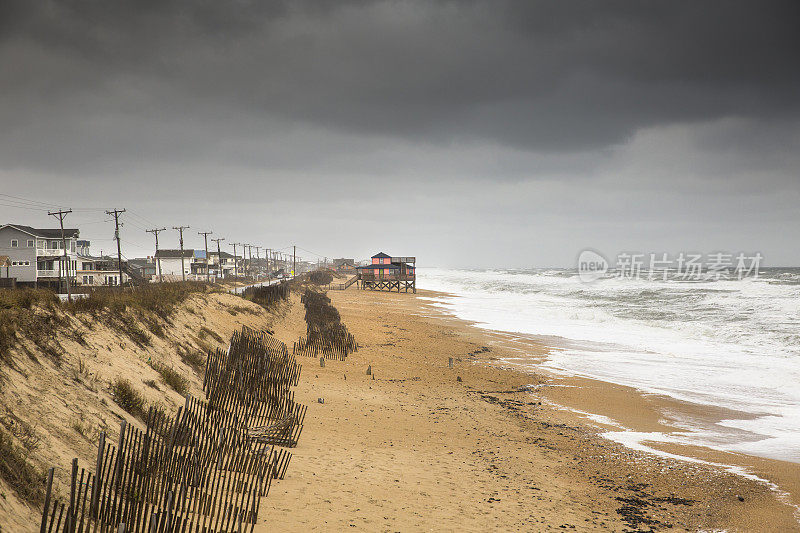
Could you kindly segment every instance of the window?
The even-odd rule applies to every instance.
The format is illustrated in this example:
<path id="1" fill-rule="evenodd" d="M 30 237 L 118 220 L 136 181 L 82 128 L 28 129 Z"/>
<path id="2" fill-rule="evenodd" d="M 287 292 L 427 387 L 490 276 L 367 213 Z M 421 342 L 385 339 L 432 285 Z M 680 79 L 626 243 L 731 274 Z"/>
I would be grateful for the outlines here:
<path id="1" fill-rule="evenodd" d="M 82 277 L 83 283 L 84 284 L 88 284 L 88 277 L 89 276 L 85 275 Z"/>
<path id="2" fill-rule="evenodd" d="M 11 243 L 10 244 L 11 248 L 15 248 L 18 247 L 18 240 L 16 239 L 11 239 Z"/>
<path id="3" fill-rule="evenodd" d="M 45 249 L 46 247 L 46 241 L 42 240 L 37 240 L 37 248 L 41 249 Z"/>
<path id="4" fill-rule="evenodd" d="M 83 262 L 82 265 L 82 270 L 93 270 L 92 265 L 92 263 L 88 262 Z"/>
<path id="5" fill-rule="evenodd" d="M 59 245 L 59 241 L 53 240 L 51 241 L 49 241 L 49 249 L 59 249 L 60 247 Z"/>
<path id="6" fill-rule="evenodd" d="M 32 239 L 28 239 L 26 244 L 28 248 L 33 247 L 34 247 L 34 240 Z"/>

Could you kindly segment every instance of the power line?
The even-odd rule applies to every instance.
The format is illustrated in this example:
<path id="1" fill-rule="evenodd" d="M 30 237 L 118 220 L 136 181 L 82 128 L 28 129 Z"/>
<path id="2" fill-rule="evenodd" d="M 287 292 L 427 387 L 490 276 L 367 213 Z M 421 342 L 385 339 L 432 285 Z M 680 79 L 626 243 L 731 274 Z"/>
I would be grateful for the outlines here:
<path id="1" fill-rule="evenodd" d="M 22 197 L 12 195 L 4 194 L 0 194 L 0 196 L 7 198 L 13 199 L 15 201 L 22 202 L 30 204 L 34 204 L 48 208 L 52 208 L 55 207 L 61 209 L 63 206 L 56 204 L 51 204 L 43 202 L 36 200 L 27 199 Z"/>

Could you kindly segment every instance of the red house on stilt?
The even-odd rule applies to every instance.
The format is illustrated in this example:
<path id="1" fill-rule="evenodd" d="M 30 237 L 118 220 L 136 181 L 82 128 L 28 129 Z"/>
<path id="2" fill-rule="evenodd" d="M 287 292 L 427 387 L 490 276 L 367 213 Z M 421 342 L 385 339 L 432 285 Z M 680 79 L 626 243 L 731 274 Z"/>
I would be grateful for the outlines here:
<path id="1" fill-rule="evenodd" d="M 415 278 L 415 257 L 394 257 L 381 252 L 371 257 L 371 264 L 358 267 L 358 279 L 361 290 L 395 290 L 416 293 Z"/>

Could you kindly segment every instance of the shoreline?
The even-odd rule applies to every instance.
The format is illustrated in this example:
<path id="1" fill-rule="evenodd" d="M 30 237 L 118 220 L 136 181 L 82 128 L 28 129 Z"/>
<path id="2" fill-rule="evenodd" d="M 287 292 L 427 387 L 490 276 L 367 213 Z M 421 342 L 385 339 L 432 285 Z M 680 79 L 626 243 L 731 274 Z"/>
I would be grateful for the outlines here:
<path id="1" fill-rule="evenodd" d="M 767 531 L 800 531 L 793 509 L 760 482 L 706 464 L 683 461 L 632 450 L 601 436 L 611 428 L 576 412 L 557 407 L 578 400 L 591 409 L 576 409 L 612 418 L 618 412 L 660 428 L 659 401 L 630 389 L 600 382 L 572 381 L 540 371 L 526 372 L 503 367 L 503 360 L 518 353 L 507 344 L 513 336 L 482 329 L 460 320 L 423 298 L 433 293 L 418 289 L 418 295 L 352 290 L 327 292 L 362 348 L 342 362 L 329 361 L 323 369 L 314 358 L 299 358 L 305 368 L 295 398 L 309 406 L 304 436 L 294 454 L 288 478 L 272 488 L 259 530 L 279 527 L 294 531 L 344 529 L 398 531 L 430 529 L 489 530 L 657 530 L 671 528 L 690 530 Z M 798 478 L 796 465 L 747 457 L 747 467 L 774 480 L 785 490 Z M 297 301 L 283 326 L 276 326 L 276 336 L 289 343 L 303 324 Z M 526 339 L 531 351 L 544 356 L 548 344 Z M 448 368 L 448 357 L 454 357 L 454 368 Z"/>
<path id="2" fill-rule="evenodd" d="M 525 374 L 544 375 L 552 382 L 539 388 L 540 395 L 549 399 L 554 407 L 567 410 L 585 423 L 604 430 L 600 435 L 629 449 L 688 462 L 699 462 L 759 481 L 769 487 L 782 502 L 793 508 L 800 528 L 800 463 L 727 450 L 719 446 L 695 443 L 680 434 L 696 431 L 698 424 L 708 426 L 724 420 L 751 419 L 759 415 L 724 407 L 696 403 L 595 378 L 558 373 L 542 365 L 547 359 L 547 353 L 570 339 L 485 328 L 476 323 L 456 317 L 450 310 L 431 299 L 424 302 L 449 319 L 456 320 L 498 339 L 498 343 L 513 343 L 512 350 L 537 350 L 528 356 L 483 361 L 488 365 Z M 420 295 L 426 299 L 432 295 L 456 299 L 458 295 L 439 291 L 419 290 Z M 682 420 L 691 420 L 694 427 L 681 427 Z M 738 430 L 742 434 L 750 434 L 746 431 Z M 730 433 L 738 432 L 728 428 Z"/>

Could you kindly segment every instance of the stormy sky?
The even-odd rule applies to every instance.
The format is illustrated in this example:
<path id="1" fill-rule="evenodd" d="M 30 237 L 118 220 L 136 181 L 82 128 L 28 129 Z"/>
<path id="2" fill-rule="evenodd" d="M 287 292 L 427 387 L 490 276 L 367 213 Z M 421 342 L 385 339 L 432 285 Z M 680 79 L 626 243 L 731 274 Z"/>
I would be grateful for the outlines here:
<path id="1" fill-rule="evenodd" d="M 367 1 L 53 1 L 1 0 L 0 11 L 0 194 L 0 221 L 45 226 L 54 224 L 43 203 L 73 207 L 67 224 L 79 227 L 97 253 L 113 249 L 113 227 L 103 209 L 125 208 L 122 249 L 128 258 L 152 254 L 152 238 L 144 228 L 189 225 L 186 246 L 201 246 L 197 231 L 213 230 L 216 237 L 279 249 L 297 243 L 305 260 L 319 255 L 364 258 L 380 250 L 396 255 L 416 255 L 421 265 L 481 267 L 572 266 L 579 251 L 587 246 L 613 256 L 619 252 L 762 252 L 767 265 L 800 265 L 796 234 L 800 221 L 800 3 L 763 1 Z M 176 230 L 161 234 L 161 247 L 177 247 Z"/>

